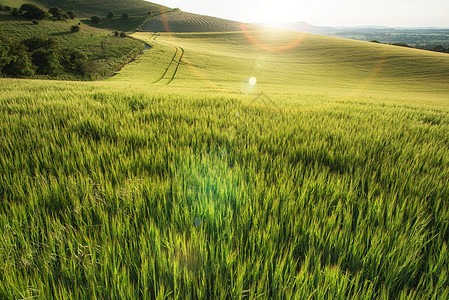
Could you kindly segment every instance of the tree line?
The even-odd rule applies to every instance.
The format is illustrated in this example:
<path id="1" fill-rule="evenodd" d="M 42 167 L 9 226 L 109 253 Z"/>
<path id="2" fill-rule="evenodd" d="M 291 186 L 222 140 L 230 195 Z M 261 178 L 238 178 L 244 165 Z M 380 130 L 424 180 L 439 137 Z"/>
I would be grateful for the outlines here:
<path id="1" fill-rule="evenodd" d="M 442 45 L 423 45 L 417 44 L 414 46 L 405 43 L 399 42 L 397 43 L 391 43 L 390 45 L 398 46 L 403 47 L 413 48 L 430 51 L 445 53 L 449 53 L 449 46 L 446 47 Z M 377 43 L 381 43 L 377 40 L 372 40 L 369 42 Z"/>
<path id="2" fill-rule="evenodd" d="M 0 35 L 0 75 L 14 77 L 28 77 L 36 74 L 39 75 L 58 76 L 65 73 L 79 77 L 87 75 L 87 66 L 88 59 L 86 55 L 79 51 L 74 49 L 61 49 L 54 38 L 32 37 L 19 42 L 10 40 L 4 36 Z"/>

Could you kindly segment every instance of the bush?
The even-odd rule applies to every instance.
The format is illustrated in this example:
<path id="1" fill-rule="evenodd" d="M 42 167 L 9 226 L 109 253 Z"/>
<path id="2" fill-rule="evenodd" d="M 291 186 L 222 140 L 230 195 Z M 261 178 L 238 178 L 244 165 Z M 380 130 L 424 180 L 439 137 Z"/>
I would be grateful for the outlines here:
<path id="1" fill-rule="evenodd" d="M 33 38 L 29 38 L 22 41 L 21 44 L 25 46 L 28 52 L 33 52 L 38 49 L 44 49 L 48 50 L 53 49 L 57 49 L 58 45 L 55 39 L 51 37 L 50 38 L 38 37 L 31 37 Z"/>
<path id="2" fill-rule="evenodd" d="M 408 45 L 409 44 L 401 43 L 395 43 L 391 44 L 391 45 L 403 47 L 412 47 Z"/>
<path id="3" fill-rule="evenodd" d="M 5 9 L 4 5 L 0 4 L 0 11 L 4 11 Z"/>
<path id="4" fill-rule="evenodd" d="M 71 26 L 71 32 L 74 33 L 79 32 L 80 31 L 80 27 L 77 25 L 73 25 L 75 26 Z"/>
<path id="5" fill-rule="evenodd" d="M 100 22 L 100 18 L 97 16 L 92 16 L 91 19 L 92 22 L 96 24 L 98 24 Z"/>
<path id="6" fill-rule="evenodd" d="M 127 36 L 125 32 L 121 32 L 120 34 L 120 38 L 121 37 L 123 38 Z"/>
<path id="7" fill-rule="evenodd" d="M 32 22 L 34 25 L 38 25 L 39 23 L 39 21 L 35 19 L 33 19 Z"/>
<path id="8" fill-rule="evenodd" d="M 68 14 L 63 10 L 60 8 L 56 6 L 49 9 L 49 12 L 55 19 L 60 20 L 65 20 L 69 18 Z"/>
<path id="9" fill-rule="evenodd" d="M 71 49 L 64 49 L 66 50 L 62 51 L 61 63 L 64 67 L 64 68 L 67 72 L 76 74 L 81 75 L 86 75 L 87 73 L 87 63 L 88 59 L 86 55 L 81 52 L 77 50 Z"/>
<path id="10" fill-rule="evenodd" d="M 115 37 L 117 37 L 121 34 L 117 31 L 115 31 L 114 34 Z"/>
<path id="11" fill-rule="evenodd" d="M 9 6 L 5 6 L 4 9 L 4 11 L 9 12 L 7 11 L 11 11 L 11 7 Z"/>
<path id="12" fill-rule="evenodd" d="M 20 14 L 19 10 L 16 8 L 15 8 L 11 11 L 11 15 L 14 17 L 18 17 Z"/>
<path id="13" fill-rule="evenodd" d="M 67 11 L 67 15 L 68 15 L 70 19 L 74 19 L 78 16 L 77 15 L 74 11 Z"/>
<path id="14" fill-rule="evenodd" d="M 32 76 L 35 72 L 35 68 L 32 64 L 29 55 L 26 50 L 25 46 L 17 43 L 13 43 L 9 45 L 8 58 L 8 62 L 3 66 L 2 71 L 5 74 L 10 76 L 19 77 Z"/>
<path id="15" fill-rule="evenodd" d="M 107 15 L 107 18 L 110 19 L 114 18 L 115 15 L 114 14 L 112 11 L 109 11 Z"/>
<path id="16" fill-rule="evenodd" d="M 369 42 L 376 43 L 381 43 L 377 40 L 372 40 Z"/>
<path id="17" fill-rule="evenodd" d="M 123 13 L 122 15 L 122 19 L 128 19 L 129 17 L 128 13 Z"/>
<path id="18" fill-rule="evenodd" d="M 24 4 L 20 7 L 20 11 L 25 12 L 24 15 L 26 18 L 31 19 L 41 20 L 47 17 L 47 13 L 45 11 L 38 7 L 32 4 Z"/>
<path id="19" fill-rule="evenodd" d="M 63 69 L 59 61 L 59 51 L 52 49 L 48 50 L 44 49 L 39 49 L 34 51 L 32 55 L 32 62 L 37 68 L 36 73 L 44 75 L 56 75 L 60 74 Z"/>

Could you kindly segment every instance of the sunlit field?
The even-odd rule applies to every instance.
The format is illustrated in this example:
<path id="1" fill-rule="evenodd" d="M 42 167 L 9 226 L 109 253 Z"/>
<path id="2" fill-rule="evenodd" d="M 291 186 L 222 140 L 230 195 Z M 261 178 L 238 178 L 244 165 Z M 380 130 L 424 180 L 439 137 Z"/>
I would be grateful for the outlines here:
<path id="1" fill-rule="evenodd" d="M 152 46 L 114 76 L 99 82 L 83 82 L 0 79 L 0 298 L 123 299 L 449 299 L 449 255 L 447 247 L 449 236 L 449 55 L 314 35 L 275 31 L 240 32 L 187 34 L 139 33 L 132 35 Z"/>

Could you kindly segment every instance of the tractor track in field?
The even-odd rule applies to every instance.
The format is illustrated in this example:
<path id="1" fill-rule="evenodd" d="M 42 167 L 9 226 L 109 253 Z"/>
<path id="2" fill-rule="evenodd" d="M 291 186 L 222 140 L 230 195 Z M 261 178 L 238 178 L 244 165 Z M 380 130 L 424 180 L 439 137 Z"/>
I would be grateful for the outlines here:
<path id="1" fill-rule="evenodd" d="M 153 83 L 156 84 L 164 80 L 165 79 L 169 81 L 163 85 L 168 85 L 172 83 L 174 81 L 175 77 L 176 76 L 183 57 L 184 55 L 184 50 L 183 48 L 178 46 L 174 46 L 175 50 L 175 52 L 173 56 L 161 77 Z M 170 69 L 173 69 L 174 67 L 174 69 L 173 73 L 169 73 Z M 178 54 L 179 55 L 179 59 L 177 59 Z"/>
<path id="2" fill-rule="evenodd" d="M 174 81 L 175 77 L 176 76 L 178 71 L 183 57 L 185 52 L 183 48 L 181 47 L 176 47 L 180 49 L 181 53 L 179 60 L 178 60 L 176 68 L 170 80 L 167 85 L 171 84 Z"/>

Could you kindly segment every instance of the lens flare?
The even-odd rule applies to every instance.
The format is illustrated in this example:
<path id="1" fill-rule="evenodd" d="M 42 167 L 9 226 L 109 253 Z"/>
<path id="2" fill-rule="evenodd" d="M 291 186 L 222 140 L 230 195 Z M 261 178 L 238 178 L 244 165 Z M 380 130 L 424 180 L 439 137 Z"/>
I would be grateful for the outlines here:
<path id="1" fill-rule="evenodd" d="M 249 84 L 252 86 L 253 86 L 257 83 L 257 79 L 255 77 L 251 77 L 249 80 Z"/>

